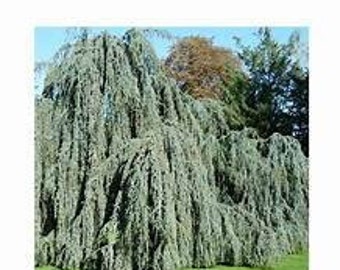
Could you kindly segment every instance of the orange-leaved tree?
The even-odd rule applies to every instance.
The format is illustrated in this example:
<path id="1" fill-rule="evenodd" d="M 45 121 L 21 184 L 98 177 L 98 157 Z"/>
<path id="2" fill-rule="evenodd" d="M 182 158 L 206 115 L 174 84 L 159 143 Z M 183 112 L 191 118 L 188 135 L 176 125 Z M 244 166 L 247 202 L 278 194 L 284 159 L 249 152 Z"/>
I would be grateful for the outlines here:
<path id="1" fill-rule="evenodd" d="M 240 71 L 241 67 L 239 59 L 229 50 L 225 48 L 214 46 L 212 40 L 207 38 L 196 36 L 192 36 L 183 38 L 176 42 L 171 49 L 169 56 L 165 59 L 165 64 L 171 74 L 177 81 L 181 89 L 196 98 L 201 99 L 209 98 L 220 99 L 223 97 L 223 90 L 231 81 L 236 71 Z"/>

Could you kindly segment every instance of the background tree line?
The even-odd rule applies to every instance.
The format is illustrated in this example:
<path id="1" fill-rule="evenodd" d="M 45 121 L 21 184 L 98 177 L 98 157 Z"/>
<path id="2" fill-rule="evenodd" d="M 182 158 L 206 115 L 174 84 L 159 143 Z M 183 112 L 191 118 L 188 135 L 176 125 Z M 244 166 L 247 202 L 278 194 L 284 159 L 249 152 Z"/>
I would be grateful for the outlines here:
<path id="1" fill-rule="evenodd" d="M 261 136 L 265 138 L 276 132 L 285 135 L 293 136 L 300 141 L 303 152 L 308 156 L 308 110 L 309 74 L 308 67 L 301 62 L 301 45 L 298 34 L 293 33 L 286 44 L 281 44 L 275 40 L 269 28 L 260 28 L 257 33 L 258 43 L 254 46 L 245 46 L 240 39 L 235 38 L 239 49 L 237 53 L 225 48 L 215 46 L 212 40 L 202 37 L 194 36 L 178 39 L 172 47 L 169 54 L 164 63 L 169 74 L 176 79 L 180 88 L 197 99 L 220 99 L 228 109 L 228 120 L 231 128 L 238 129 L 248 126 L 255 128 Z"/>

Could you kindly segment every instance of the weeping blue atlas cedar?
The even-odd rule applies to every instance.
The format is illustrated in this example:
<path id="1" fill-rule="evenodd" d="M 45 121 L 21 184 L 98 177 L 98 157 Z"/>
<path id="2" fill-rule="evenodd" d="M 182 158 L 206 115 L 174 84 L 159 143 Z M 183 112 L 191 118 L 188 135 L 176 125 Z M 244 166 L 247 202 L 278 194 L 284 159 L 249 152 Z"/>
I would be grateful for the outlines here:
<path id="1" fill-rule="evenodd" d="M 105 270 L 172 270 L 183 267 L 206 267 L 218 264 L 256 266 L 268 265 L 284 255 L 307 248 L 308 232 L 308 160 L 301 151 L 299 143 L 295 139 L 275 134 L 263 140 L 251 129 L 231 131 L 225 120 L 226 109 L 216 100 L 196 100 L 180 91 L 175 82 L 166 75 L 151 46 L 138 30 L 129 30 L 122 39 L 106 34 L 80 39 L 60 50 L 48 70 L 42 97 L 35 101 L 35 265 L 51 265 L 66 269 Z"/>

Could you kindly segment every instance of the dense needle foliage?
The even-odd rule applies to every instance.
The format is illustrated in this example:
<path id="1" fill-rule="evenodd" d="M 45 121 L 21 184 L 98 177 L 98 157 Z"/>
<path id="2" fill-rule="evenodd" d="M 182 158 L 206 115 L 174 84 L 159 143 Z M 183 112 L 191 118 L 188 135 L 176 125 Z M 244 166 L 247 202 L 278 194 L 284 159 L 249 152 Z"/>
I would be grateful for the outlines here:
<path id="1" fill-rule="evenodd" d="M 52 265 L 62 268 L 76 268 L 92 270 L 120 269 L 125 270 L 172 270 L 182 267 L 204 267 L 218 264 L 243 265 L 266 265 L 286 254 L 306 248 L 308 215 L 308 161 L 301 151 L 299 143 L 295 139 L 275 134 L 266 140 L 259 138 L 253 130 L 231 131 L 225 121 L 225 107 L 217 100 L 196 100 L 179 89 L 174 81 L 167 77 L 150 45 L 138 31 L 132 29 L 121 39 L 105 34 L 92 38 L 82 37 L 73 44 L 62 49 L 49 69 L 42 97 L 36 100 L 35 175 L 36 194 L 35 227 L 35 255 L 36 265 Z"/>
<path id="2" fill-rule="evenodd" d="M 302 52 L 303 44 L 300 43 L 298 33 L 293 33 L 286 44 L 281 44 L 275 40 L 269 28 L 260 28 L 257 34 L 258 42 L 257 46 L 244 46 L 238 39 L 238 44 L 241 50 L 239 55 L 249 75 L 248 83 L 245 98 L 248 109 L 247 126 L 253 126 L 261 136 L 266 138 L 275 132 L 285 135 L 292 136 L 299 140 L 302 149 L 307 157 L 309 154 L 309 105 L 309 71 L 303 62 Z"/>

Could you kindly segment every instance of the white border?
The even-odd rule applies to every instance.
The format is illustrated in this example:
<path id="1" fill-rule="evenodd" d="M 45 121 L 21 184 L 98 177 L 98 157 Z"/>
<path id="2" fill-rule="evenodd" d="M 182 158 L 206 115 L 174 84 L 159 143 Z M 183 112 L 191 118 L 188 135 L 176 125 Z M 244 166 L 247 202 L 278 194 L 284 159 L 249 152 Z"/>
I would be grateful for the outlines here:
<path id="1" fill-rule="evenodd" d="M 278 1 L 239 1 L 192 1 L 188 0 L 156 1 L 68 1 L 64 0 L 54 1 L 11 1 L 0 4 L 1 32 L 2 37 L 0 54 L 1 70 L 1 97 L 0 114 L 2 127 L 0 132 L 1 168 L 0 208 L 1 218 L 0 227 L 1 259 L 0 264 L 2 269 L 33 269 L 33 196 L 34 192 L 33 177 L 34 173 L 33 116 L 33 36 L 34 26 L 74 26 L 78 25 L 115 26 L 258 26 L 266 25 L 275 26 L 310 26 L 311 102 L 311 179 L 310 190 L 311 200 L 310 237 L 311 270 L 338 269 L 337 261 L 340 225 L 338 220 L 339 192 L 339 178 L 335 153 L 339 153 L 339 132 L 338 128 L 339 100 L 336 95 L 339 91 L 337 80 L 339 76 L 339 47 L 336 39 L 339 32 L 337 28 L 338 10 L 334 1 L 298 1 L 294 0 Z"/>

